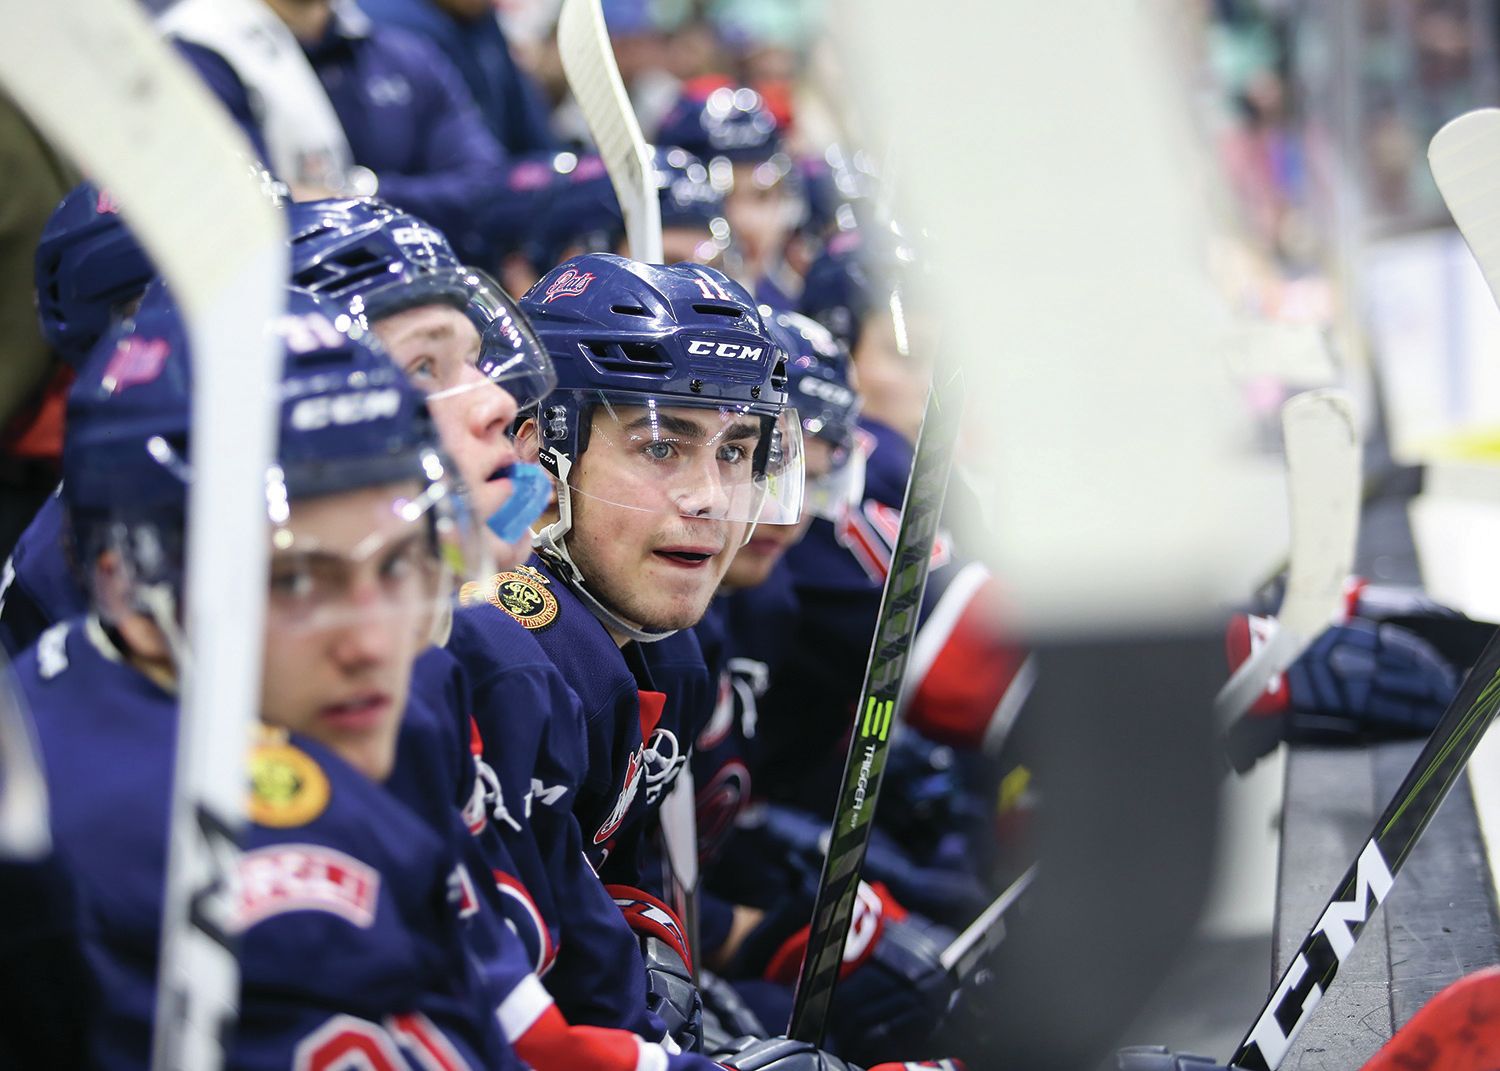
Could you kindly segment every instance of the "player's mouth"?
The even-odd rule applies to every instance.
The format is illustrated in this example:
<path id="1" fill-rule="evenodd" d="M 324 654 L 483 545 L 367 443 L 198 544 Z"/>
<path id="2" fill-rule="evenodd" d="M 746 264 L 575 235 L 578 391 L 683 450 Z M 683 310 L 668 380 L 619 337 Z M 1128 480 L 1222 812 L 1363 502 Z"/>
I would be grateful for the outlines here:
<path id="1" fill-rule="evenodd" d="M 721 548 L 701 545 L 684 545 L 654 549 L 653 554 L 659 559 L 676 568 L 691 570 L 704 568 L 712 558 L 718 554 Z"/>
<path id="2" fill-rule="evenodd" d="M 319 709 L 319 720 L 329 727 L 345 732 L 359 732 L 374 729 L 388 716 L 392 708 L 392 699 L 386 692 L 368 691 L 337 703 L 326 704 Z"/>

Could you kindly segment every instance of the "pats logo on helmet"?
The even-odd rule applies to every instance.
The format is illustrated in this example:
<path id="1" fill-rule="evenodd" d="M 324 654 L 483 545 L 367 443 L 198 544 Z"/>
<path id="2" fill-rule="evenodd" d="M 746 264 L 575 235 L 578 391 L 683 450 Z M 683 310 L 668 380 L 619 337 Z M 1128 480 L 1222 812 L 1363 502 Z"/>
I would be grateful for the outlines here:
<path id="1" fill-rule="evenodd" d="M 561 274 L 546 288 L 543 303 L 548 303 L 560 297 L 575 297 L 583 294 L 595 277 L 592 273 L 580 273 L 572 269 L 567 269 Z"/>

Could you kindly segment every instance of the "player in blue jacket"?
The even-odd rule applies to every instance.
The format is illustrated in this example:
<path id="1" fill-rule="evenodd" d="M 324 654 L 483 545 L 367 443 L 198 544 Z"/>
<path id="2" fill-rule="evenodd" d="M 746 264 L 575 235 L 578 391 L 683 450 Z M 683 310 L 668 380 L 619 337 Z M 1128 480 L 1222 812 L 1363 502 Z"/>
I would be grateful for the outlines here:
<path id="1" fill-rule="evenodd" d="M 360 1052 L 372 1067 L 417 1068 L 436 1058 L 456 1067 L 520 1067 L 497 1027 L 502 975 L 524 1002 L 528 965 L 509 929 L 493 927 L 498 951 L 481 976 L 472 963 L 460 867 L 461 841 L 381 788 L 392 771 L 410 691 L 412 665 L 428 641 L 449 588 L 444 547 L 460 531 L 425 405 L 380 351 L 335 329 L 336 311 L 294 292 L 281 326 L 286 345 L 280 444 L 267 510 L 272 544 L 261 715 L 269 729 L 251 758 L 250 827 L 231 924 L 241 940 L 242 1013 L 229 1065 L 244 1068 L 310 1066 Z M 17 678 L 35 715 L 49 781 L 78 789 L 51 797 L 55 841 L 78 886 L 83 944 L 104 995 L 92 1045 L 98 1067 L 145 1067 L 152 1019 L 176 714 L 176 598 L 182 580 L 185 483 L 189 469 L 186 338 L 168 295 L 151 292 L 130 326 L 108 337 L 71 396 L 64 494 L 95 612 L 50 629 L 17 665 Z"/>

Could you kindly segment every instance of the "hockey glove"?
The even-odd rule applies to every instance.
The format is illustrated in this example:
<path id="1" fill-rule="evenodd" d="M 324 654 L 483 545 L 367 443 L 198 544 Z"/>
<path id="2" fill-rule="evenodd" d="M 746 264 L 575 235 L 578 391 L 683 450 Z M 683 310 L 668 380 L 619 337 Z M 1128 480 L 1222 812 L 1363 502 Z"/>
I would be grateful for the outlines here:
<path id="1" fill-rule="evenodd" d="M 669 1035 L 683 1051 L 701 1051 L 703 1004 L 693 980 L 690 954 L 682 925 L 673 911 L 657 898 L 642 890 L 622 885 L 608 885 L 607 890 L 639 939 L 647 975 L 647 1006 L 666 1026 Z"/>
<path id="2" fill-rule="evenodd" d="M 1283 740 L 1356 740 L 1371 736 L 1418 735 L 1431 731 L 1456 693 L 1461 674 L 1426 641 L 1399 625 L 1355 618 L 1327 628 L 1231 729 L 1227 741 L 1232 762 L 1242 772 Z M 1258 633 L 1265 628 L 1264 620 L 1240 615 L 1231 622 L 1228 645 L 1232 668 L 1250 656 Z"/>

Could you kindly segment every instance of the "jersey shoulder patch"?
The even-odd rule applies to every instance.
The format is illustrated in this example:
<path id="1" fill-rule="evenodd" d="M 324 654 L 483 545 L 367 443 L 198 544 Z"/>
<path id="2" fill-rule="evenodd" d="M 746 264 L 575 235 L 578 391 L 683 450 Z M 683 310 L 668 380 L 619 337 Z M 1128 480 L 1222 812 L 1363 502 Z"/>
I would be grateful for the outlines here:
<path id="1" fill-rule="evenodd" d="M 282 829 L 306 825 L 322 814 L 328 806 L 330 790 L 327 774 L 312 756 L 292 744 L 281 734 L 267 733 L 252 750 L 250 756 L 251 789 L 248 810 L 249 819 L 264 827 Z"/>
<path id="2" fill-rule="evenodd" d="M 461 592 L 461 600 L 465 606 L 486 602 L 503 611 L 528 630 L 536 631 L 548 627 L 559 617 L 560 605 L 550 588 L 550 580 L 534 567 L 523 565 L 516 569 L 495 574 L 487 580 L 466 583 Z"/>

